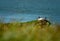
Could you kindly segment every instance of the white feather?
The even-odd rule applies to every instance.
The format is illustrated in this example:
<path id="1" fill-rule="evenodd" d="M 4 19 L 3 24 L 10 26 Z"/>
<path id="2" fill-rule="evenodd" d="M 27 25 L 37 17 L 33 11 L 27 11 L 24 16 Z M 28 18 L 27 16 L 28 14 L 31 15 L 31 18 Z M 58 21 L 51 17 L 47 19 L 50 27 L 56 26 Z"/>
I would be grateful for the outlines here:
<path id="1" fill-rule="evenodd" d="M 38 20 L 45 20 L 45 18 L 38 18 Z"/>

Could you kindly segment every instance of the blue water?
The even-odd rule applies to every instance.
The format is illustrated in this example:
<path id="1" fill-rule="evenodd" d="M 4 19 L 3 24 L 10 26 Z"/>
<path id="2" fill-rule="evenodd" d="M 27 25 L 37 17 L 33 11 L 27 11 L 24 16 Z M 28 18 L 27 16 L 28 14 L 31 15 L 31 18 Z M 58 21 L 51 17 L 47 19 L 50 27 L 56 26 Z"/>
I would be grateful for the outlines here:
<path id="1" fill-rule="evenodd" d="M 4 22 L 5 22 L 18 21 L 25 22 L 35 20 L 39 17 L 37 16 L 46 17 L 47 17 L 47 19 L 53 22 L 60 22 L 60 14 L 56 14 L 52 11 L 48 11 L 44 10 L 46 11 L 43 10 L 38 13 L 38 11 L 33 12 L 29 12 L 28 14 L 28 12 L 24 13 L 21 13 L 9 11 L 0 11 L 0 17 L 2 18 L 4 18 Z M 1 17 L 1 16 L 2 16 L 3 17 Z"/>
<path id="2" fill-rule="evenodd" d="M 44 17 L 48 17 L 46 18 L 52 22 L 55 22 L 60 23 L 60 7 L 59 3 L 60 5 L 60 0 L 0 0 L 0 18 L 2 18 L 4 19 L 4 22 L 17 21 L 25 22 L 35 20 L 39 17 L 38 16 Z M 2 16 L 3 17 L 1 17 L 1 16 Z"/>

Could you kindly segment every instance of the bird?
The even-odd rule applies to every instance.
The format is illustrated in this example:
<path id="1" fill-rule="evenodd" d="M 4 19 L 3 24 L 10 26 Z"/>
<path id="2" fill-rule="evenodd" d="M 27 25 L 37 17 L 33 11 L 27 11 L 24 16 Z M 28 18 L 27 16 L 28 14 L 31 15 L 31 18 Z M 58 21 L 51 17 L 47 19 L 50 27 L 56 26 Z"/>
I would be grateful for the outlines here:
<path id="1" fill-rule="evenodd" d="M 47 21 L 47 17 L 44 18 L 39 16 L 37 20 L 38 20 L 38 24 L 42 25 L 40 26 L 46 25 L 51 25 L 51 23 L 48 19 Z M 47 24 L 47 23 L 48 23 L 49 24 Z"/>

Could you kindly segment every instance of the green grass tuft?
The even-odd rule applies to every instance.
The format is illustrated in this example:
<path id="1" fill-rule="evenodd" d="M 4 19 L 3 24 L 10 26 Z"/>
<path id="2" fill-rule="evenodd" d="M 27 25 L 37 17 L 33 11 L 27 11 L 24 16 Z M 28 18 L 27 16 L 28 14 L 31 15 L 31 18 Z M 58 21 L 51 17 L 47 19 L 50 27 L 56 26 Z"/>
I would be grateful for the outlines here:
<path id="1" fill-rule="evenodd" d="M 4 23 L 0 23 L 0 41 L 60 41 L 60 25 L 56 25 L 44 26 L 42 29 L 41 26 L 38 24 L 34 24 L 37 23 L 36 19 L 35 21 L 23 22 L 25 23 L 18 22 Z"/>

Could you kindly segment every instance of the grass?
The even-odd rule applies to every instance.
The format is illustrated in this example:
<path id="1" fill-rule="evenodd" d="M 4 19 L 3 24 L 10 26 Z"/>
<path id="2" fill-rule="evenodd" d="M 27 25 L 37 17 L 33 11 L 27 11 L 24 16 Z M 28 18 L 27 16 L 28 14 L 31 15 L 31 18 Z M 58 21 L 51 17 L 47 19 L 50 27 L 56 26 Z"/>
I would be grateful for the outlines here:
<path id="1" fill-rule="evenodd" d="M 41 26 L 38 24 L 34 24 L 38 21 L 32 21 L 28 22 L 23 22 L 25 23 L 18 22 L 4 23 L 0 23 L 0 41 L 60 41 L 60 25 L 56 25 L 44 26 L 41 30 Z"/>

